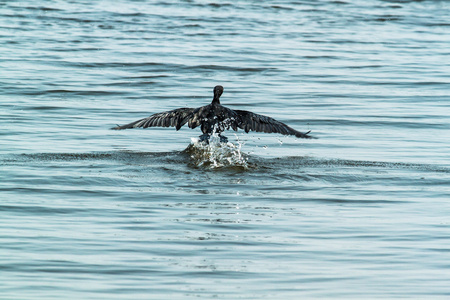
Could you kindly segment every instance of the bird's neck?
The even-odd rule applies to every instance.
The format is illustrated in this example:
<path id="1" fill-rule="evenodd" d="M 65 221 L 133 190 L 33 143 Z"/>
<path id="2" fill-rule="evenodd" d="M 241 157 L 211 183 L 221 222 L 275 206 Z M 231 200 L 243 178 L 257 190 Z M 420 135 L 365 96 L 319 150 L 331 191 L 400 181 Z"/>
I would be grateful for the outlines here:
<path id="1" fill-rule="evenodd" d="M 220 104 L 220 102 L 219 97 L 216 97 L 216 95 L 213 99 L 212 103 L 213 105 L 216 104 Z"/>

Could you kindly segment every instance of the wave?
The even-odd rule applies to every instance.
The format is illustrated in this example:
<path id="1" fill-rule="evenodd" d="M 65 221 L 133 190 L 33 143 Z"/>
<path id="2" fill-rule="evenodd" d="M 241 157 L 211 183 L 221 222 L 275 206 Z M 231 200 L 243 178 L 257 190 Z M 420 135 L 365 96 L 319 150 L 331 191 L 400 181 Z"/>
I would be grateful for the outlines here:
<path id="1" fill-rule="evenodd" d="M 104 161 L 113 163 L 122 162 L 135 165 L 187 165 L 192 168 L 209 170 L 232 169 L 239 171 L 263 171 L 268 169 L 291 170 L 300 170 L 308 168 L 318 169 L 323 168 L 358 168 L 382 170 L 413 170 L 424 172 L 450 174 L 450 168 L 445 166 L 426 164 L 395 162 L 354 160 L 342 159 L 331 159 L 303 156 L 290 156 L 275 158 L 266 158 L 244 153 L 242 149 L 243 143 L 237 140 L 236 144 L 229 142 L 223 143 L 213 138 L 209 144 L 200 141 L 196 138 L 192 138 L 192 142 L 183 151 L 159 152 L 144 152 L 124 150 L 107 152 L 69 153 L 40 153 L 6 154 L 0 156 L 0 164 L 4 166 L 24 165 L 30 162 L 38 162 L 45 163 L 53 161 L 64 161 L 68 162 L 79 161 Z"/>

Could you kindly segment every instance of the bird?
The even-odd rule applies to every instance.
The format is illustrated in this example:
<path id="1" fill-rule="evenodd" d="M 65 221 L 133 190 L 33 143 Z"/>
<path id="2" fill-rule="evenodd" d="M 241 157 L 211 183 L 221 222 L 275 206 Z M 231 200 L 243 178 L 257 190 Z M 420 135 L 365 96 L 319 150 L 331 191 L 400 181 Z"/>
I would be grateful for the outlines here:
<path id="1" fill-rule="evenodd" d="M 309 135 L 310 131 L 303 133 L 294 129 L 283 123 L 270 117 L 243 110 L 236 110 L 225 107 L 220 104 L 220 97 L 224 90 L 223 86 L 218 85 L 213 88 L 213 100 L 210 104 L 196 108 L 180 108 L 164 112 L 156 113 L 150 116 L 130 123 L 122 126 L 118 125 L 112 128 L 114 130 L 119 130 L 135 128 L 162 127 L 174 127 L 178 130 L 187 123 L 189 128 L 194 129 L 199 126 L 203 134 L 200 137 L 200 141 L 204 141 L 208 142 L 213 134 L 217 134 L 220 138 L 220 142 L 228 142 L 227 137 L 220 135 L 224 131 L 230 129 L 237 131 L 241 129 L 247 133 L 251 131 L 269 133 L 278 133 L 284 135 L 291 135 L 299 138 L 312 139 L 316 137 Z"/>

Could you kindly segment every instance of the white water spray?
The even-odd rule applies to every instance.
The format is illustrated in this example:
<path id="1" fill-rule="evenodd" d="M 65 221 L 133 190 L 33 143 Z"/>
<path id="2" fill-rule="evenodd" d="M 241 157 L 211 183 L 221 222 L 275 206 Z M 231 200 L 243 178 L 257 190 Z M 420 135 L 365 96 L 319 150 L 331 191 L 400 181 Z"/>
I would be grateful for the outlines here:
<path id="1" fill-rule="evenodd" d="M 214 132 L 210 137 L 209 141 L 201 141 L 197 138 L 191 138 L 191 143 L 187 149 L 196 167 L 208 167 L 212 169 L 224 167 L 239 167 L 248 168 L 247 158 L 243 154 L 241 151 L 242 144 L 236 136 L 237 140 L 236 144 L 229 142 L 221 142 L 221 139 L 218 133 Z"/>

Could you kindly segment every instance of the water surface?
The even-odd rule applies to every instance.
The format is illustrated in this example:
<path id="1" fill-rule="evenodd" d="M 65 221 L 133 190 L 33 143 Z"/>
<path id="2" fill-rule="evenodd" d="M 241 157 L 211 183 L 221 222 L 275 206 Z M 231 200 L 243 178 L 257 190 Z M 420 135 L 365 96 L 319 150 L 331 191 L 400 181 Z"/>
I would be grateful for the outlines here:
<path id="1" fill-rule="evenodd" d="M 94 2 L 76 1 L 10 1 L 0 4 L 0 288 L 1 299 L 174 299 L 197 298 L 242 299 L 332 298 L 447 298 L 450 294 L 450 223 L 450 177 L 449 18 L 450 4 L 446 1 L 278 1 L 266 4 L 256 1 L 215 2 L 203 1 L 104 1 Z M 177 107 L 196 107 L 210 103 L 215 84 L 226 87 L 220 102 L 231 108 L 248 110 L 271 116 L 303 132 L 311 130 L 318 140 L 303 140 L 272 134 L 230 132 L 226 134 L 235 147 L 227 149 L 189 147 L 200 130 L 159 128 L 113 131 L 108 128 Z"/>

